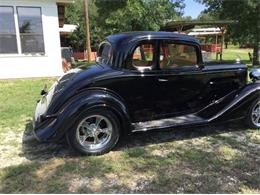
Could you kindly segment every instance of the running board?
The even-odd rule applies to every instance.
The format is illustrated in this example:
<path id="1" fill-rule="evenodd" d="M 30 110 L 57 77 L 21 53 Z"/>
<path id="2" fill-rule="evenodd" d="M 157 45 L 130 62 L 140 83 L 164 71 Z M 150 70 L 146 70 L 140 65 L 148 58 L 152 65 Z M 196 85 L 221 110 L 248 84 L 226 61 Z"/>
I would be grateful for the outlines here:
<path id="1" fill-rule="evenodd" d="M 132 124 L 134 128 L 133 128 L 132 132 L 142 131 L 146 131 L 156 129 L 161 129 L 173 127 L 188 125 L 202 124 L 206 122 L 206 120 L 194 114 L 188 114 L 190 115 L 185 115 L 177 117 L 161 119 L 149 121 L 133 123 Z"/>

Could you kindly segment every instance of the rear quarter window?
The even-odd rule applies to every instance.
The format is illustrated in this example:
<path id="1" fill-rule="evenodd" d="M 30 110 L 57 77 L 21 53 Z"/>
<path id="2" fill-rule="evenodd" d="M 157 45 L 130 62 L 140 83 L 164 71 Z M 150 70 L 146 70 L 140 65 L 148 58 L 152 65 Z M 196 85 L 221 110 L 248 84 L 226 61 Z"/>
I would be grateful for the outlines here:
<path id="1" fill-rule="evenodd" d="M 99 48 L 98 51 L 98 56 L 97 54 L 98 60 L 99 63 L 109 64 L 111 62 L 112 56 L 112 47 L 110 43 L 104 42 L 106 43 L 102 43 Z"/>

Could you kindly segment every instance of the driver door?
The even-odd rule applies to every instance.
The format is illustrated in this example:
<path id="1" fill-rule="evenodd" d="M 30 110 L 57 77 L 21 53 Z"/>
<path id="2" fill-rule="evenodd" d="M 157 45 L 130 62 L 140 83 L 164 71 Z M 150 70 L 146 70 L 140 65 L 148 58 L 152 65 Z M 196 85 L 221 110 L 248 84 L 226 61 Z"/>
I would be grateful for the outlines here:
<path id="1" fill-rule="evenodd" d="M 204 105 L 201 104 L 202 97 L 204 84 L 203 78 L 202 69 L 197 65 L 199 60 L 199 49 L 194 45 L 185 42 L 161 41 L 160 44 L 160 51 L 158 63 L 158 72 L 156 80 L 156 91 L 157 91 L 155 99 L 156 101 L 154 105 L 160 116 L 160 118 L 170 117 L 183 115 L 192 113 L 201 109 Z"/>

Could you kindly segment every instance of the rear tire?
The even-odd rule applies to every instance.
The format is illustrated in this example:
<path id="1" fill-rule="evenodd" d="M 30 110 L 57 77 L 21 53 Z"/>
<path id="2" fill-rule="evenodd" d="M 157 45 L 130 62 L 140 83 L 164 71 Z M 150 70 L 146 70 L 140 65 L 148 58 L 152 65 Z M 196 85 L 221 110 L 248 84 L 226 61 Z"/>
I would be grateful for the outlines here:
<path id="1" fill-rule="evenodd" d="M 114 148 L 118 141 L 120 136 L 120 124 L 118 119 L 116 115 L 112 111 L 105 109 L 94 109 L 81 113 L 80 116 L 75 123 L 71 131 L 68 132 L 66 136 L 69 143 L 72 147 L 74 149 L 82 154 L 89 155 L 100 155 L 109 152 L 113 148 Z"/>
<path id="2" fill-rule="evenodd" d="M 260 98 L 259 98 L 255 100 L 251 105 L 247 114 L 246 121 L 246 122 L 250 128 L 255 129 L 260 129 Z"/>

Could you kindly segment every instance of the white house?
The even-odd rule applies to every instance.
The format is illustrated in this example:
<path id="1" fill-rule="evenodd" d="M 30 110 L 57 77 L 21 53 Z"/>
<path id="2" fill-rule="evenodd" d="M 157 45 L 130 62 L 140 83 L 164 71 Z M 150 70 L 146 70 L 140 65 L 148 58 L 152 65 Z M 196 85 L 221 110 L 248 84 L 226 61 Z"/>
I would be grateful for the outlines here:
<path id="1" fill-rule="evenodd" d="M 74 0 L 0 0 L 0 79 L 11 78 L 41 77 L 58 76 L 63 74 L 62 67 L 60 41 L 59 27 L 63 27 L 64 23 L 64 7 L 66 3 L 72 3 Z"/>

